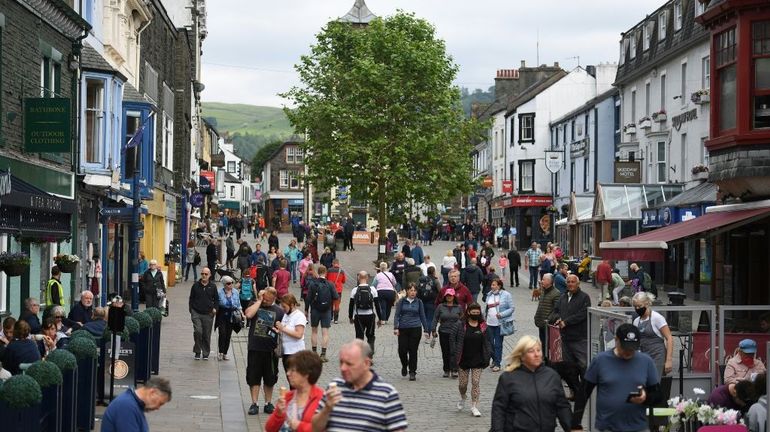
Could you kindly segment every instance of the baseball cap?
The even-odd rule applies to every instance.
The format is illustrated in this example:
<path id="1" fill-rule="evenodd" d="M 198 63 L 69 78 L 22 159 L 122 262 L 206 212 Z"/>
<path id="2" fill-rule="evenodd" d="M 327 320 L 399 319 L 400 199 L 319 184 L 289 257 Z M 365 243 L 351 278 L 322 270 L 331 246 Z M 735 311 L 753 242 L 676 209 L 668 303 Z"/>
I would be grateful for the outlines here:
<path id="1" fill-rule="evenodd" d="M 747 354 L 752 354 L 756 353 L 757 346 L 755 341 L 751 339 L 745 339 L 740 341 L 739 345 L 739 349 L 743 352 Z"/>
<path id="2" fill-rule="evenodd" d="M 632 324 L 625 323 L 619 326 L 616 331 L 616 335 L 619 340 L 620 347 L 625 350 L 638 350 L 640 345 L 640 333 L 638 328 Z"/>
<path id="3" fill-rule="evenodd" d="M 446 289 L 444 296 L 445 297 L 449 295 L 455 296 L 456 294 L 455 290 L 451 288 L 447 288 L 449 289 Z"/>

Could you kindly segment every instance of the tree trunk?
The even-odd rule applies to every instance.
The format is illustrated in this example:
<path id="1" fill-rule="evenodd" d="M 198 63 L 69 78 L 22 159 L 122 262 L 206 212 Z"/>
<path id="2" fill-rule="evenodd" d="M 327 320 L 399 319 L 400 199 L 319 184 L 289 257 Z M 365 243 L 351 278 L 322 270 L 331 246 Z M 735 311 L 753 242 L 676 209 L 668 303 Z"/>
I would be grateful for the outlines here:
<path id="1" fill-rule="evenodd" d="M 388 254 L 386 247 L 387 223 L 388 222 L 387 213 L 385 187 L 385 180 L 378 180 L 377 189 L 378 220 L 379 228 L 378 250 L 377 261 L 380 262 L 387 260 Z"/>

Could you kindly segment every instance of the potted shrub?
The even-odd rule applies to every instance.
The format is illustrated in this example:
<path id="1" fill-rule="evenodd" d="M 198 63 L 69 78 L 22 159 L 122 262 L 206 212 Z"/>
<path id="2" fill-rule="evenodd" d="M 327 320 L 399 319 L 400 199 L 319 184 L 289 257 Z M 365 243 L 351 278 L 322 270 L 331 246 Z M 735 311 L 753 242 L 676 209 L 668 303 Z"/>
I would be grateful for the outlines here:
<path id="1" fill-rule="evenodd" d="M 52 259 L 59 269 L 64 273 L 70 273 L 74 272 L 76 268 L 78 263 L 80 262 L 80 258 L 76 255 L 64 254 L 59 254 Z"/>
<path id="2" fill-rule="evenodd" d="M 652 128 L 651 127 L 651 120 L 649 117 L 645 116 L 638 121 L 640 127 L 646 129 Z"/>
<path id="3" fill-rule="evenodd" d="M 698 164 L 693 167 L 691 171 L 693 179 L 696 180 L 704 180 L 708 179 L 709 171 L 708 167 L 704 165 L 700 164 Z"/>
<path id="4" fill-rule="evenodd" d="M 148 308 L 144 311 L 150 315 L 153 320 L 152 335 L 152 350 L 151 373 L 155 375 L 159 374 L 160 341 L 161 329 L 161 322 L 163 318 L 163 315 L 159 308 Z"/>
<path id="5" fill-rule="evenodd" d="M 710 94 L 709 89 L 702 89 L 695 92 L 691 94 L 691 101 L 696 104 L 705 104 L 710 102 Z"/>
<path id="6" fill-rule="evenodd" d="M 96 343 L 96 338 L 89 331 L 82 329 L 75 331 L 71 333 L 70 337 L 71 339 L 80 338 L 80 337 L 85 338 L 91 341 L 92 342 Z"/>
<path id="7" fill-rule="evenodd" d="M 72 339 L 66 349 L 76 357 L 78 366 L 78 379 L 77 383 L 78 401 L 76 417 L 76 422 L 78 429 L 92 430 L 94 427 L 94 420 L 96 397 L 96 375 L 97 371 L 96 362 L 98 355 L 97 345 L 86 337 L 77 337 Z"/>
<path id="8" fill-rule="evenodd" d="M 14 253 L 6 252 L 4 253 L 0 253 L 0 267 L 9 277 L 20 276 L 27 271 L 31 263 L 30 256 L 22 252 L 16 252 Z"/>
<path id="9" fill-rule="evenodd" d="M 661 108 L 661 110 L 652 114 L 652 119 L 653 121 L 662 123 L 667 121 L 667 114 L 665 110 Z"/>
<path id="10" fill-rule="evenodd" d="M 42 396 L 42 410 L 39 422 L 42 430 L 49 432 L 60 432 L 62 404 L 62 389 L 63 377 L 61 371 L 55 364 L 45 361 L 39 361 L 32 364 L 24 373 L 37 381 L 41 388 Z"/>
<path id="11" fill-rule="evenodd" d="M 35 379 L 30 376 L 24 375 L 16 375 L 6 380 L 0 389 L 0 419 L 2 419 L 3 431 L 12 432 L 40 432 L 40 423 L 39 421 L 41 409 L 42 393 L 40 386 Z"/>
<path id="12" fill-rule="evenodd" d="M 54 364 L 60 369 L 63 378 L 62 389 L 62 405 L 61 428 L 61 432 L 74 432 L 77 430 L 76 421 L 76 408 L 78 403 L 77 382 L 78 378 L 77 361 L 76 357 L 70 352 L 64 349 L 57 349 L 50 353 L 46 358 L 46 362 Z"/>
<path id="13" fill-rule="evenodd" d="M 136 312 L 133 317 L 139 325 L 139 332 L 130 336 L 135 345 L 135 382 L 142 383 L 149 379 L 151 375 L 152 345 L 152 333 L 153 321 L 151 316 L 146 312 Z"/>

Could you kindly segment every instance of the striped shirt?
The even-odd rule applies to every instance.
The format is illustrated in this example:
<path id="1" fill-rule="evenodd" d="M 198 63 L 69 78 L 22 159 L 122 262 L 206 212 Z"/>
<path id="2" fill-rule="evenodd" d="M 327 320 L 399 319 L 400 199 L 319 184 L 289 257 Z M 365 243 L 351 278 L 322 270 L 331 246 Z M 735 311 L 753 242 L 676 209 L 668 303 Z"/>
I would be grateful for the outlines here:
<path id="1" fill-rule="evenodd" d="M 338 378 L 333 381 L 338 387 L 342 394 L 342 400 L 332 409 L 326 429 L 327 432 L 344 431 L 398 431 L 407 429 L 407 419 L 397 391 L 393 386 L 381 380 L 375 372 L 373 378 L 368 384 L 358 391 L 354 390 L 351 385 Z M 317 412 L 322 410 L 326 402 L 325 395 L 318 405 Z"/>

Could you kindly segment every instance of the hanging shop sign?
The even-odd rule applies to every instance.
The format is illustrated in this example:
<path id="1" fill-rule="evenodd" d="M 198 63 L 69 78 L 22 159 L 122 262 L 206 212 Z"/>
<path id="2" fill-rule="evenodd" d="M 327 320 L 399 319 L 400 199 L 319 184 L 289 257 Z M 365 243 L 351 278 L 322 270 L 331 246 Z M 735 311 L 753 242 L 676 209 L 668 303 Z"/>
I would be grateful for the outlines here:
<path id="1" fill-rule="evenodd" d="M 203 206 L 204 202 L 204 195 L 201 193 L 196 193 L 198 192 L 191 194 L 190 199 L 190 203 L 193 208 L 199 208 Z"/>
<path id="2" fill-rule="evenodd" d="M 563 163 L 564 154 L 560 151 L 545 151 L 545 161 L 546 167 L 550 172 L 554 174 L 561 170 Z"/>
<path id="3" fill-rule="evenodd" d="M 513 192 L 513 181 L 511 180 L 503 180 L 502 183 L 502 193 L 508 193 L 508 194 Z"/>
<path id="4" fill-rule="evenodd" d="M 215 187 L 215 175 L 214 171 L 202 170 L 199 179 L 199 188 L 201 193 L 206 194 L 213 194 Z"/>
<path id="5" fill-rule="evenodd" d="M 221 153 L 211 155 L 211 167 L 217 167 L 221 168 L 225 166 L 225 156 L 223 152 L 219 152 Z"/>
<path id="6" fill-rule="evenodd" d="M 71 149 L 71 121 L 70 98 L 27 98 L 24 102 L 24 151 L 31 153 L 69 153 Z"/>

